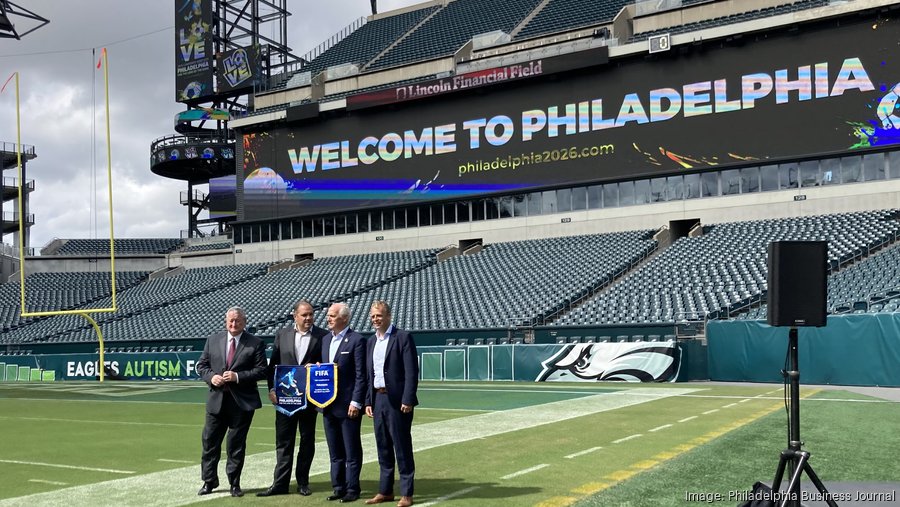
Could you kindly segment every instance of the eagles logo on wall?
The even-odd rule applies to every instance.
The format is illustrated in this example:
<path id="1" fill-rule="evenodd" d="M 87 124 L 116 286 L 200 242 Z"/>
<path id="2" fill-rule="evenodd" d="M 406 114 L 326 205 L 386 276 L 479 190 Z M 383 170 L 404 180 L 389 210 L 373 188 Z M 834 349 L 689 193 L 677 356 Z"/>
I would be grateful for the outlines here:
<path id="1" fill-rule="evenodd" d="M 664 342 L 609 343 L 591 344 L 570 344 L 563 347 L 553 356 L 542 362 L 542 370 L 535 381 L 603 381 L 658 382 L 673 381 L 677 378 L 680 366 L 680 351 L 674 341 Z"/>

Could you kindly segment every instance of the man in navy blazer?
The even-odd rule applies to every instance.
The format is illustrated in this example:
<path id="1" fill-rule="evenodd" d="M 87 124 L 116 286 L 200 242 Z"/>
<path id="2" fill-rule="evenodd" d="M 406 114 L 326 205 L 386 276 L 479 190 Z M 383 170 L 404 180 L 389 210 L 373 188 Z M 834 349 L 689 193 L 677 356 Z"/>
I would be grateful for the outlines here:
<path id="1" fill-rule="evenodd" d="M 366 394 L 365 357 L 365 341 L 362 335 L 348 328 L 351 313 L 348 306 L 342 302 L 331 305 L 327 313 L 327 320 L 331 333 L 322 340 L 322 361 L 336 363 L 337 373 L 337 388 L 336 399 L 323 409 L 326 438 L 330 455 L 333 493 L 327 500 L 339 500 L 343 502 L 352 502 L 358 499 L 361 491 L 360 484 L 360 474 L 363 458 L 363 451 L 361 441 L 361 416 Z"/>
<path id="2" fill-rule="evenodd" d="M 380 469 L 379 492 L 365 503 L 371 505 L 393 500 L 395 458 L 400 478 L 400 500 L 397 507 L 407 507 L 413 504 L 415 466 L 411 434 L 414 407 L 419 403 L 416 395 L 419 372 L 417 351 L 412 335 L 391 325 L 391 308 L 385 301 L 375 301 L 370 308 L 370 319 L 376 333 L 367 341 L 367 373 L 368 389 L 365 403 L 367 416 L 374 418 L 374 429 Z"/>
<path id="3" fill-rule="evenodd" d="M 272 486 L 256 495 L 262 497 L 289 493 L 295 441 L 299 429 L 300 439 L 295 473 L 298 493 L 304 496 L 310 496 L 309 475 L 315 452 L 315 434 L 318 412 L 312 404 L 290 416 L 275 411 L 275 424 L 276 462 Z M 304 365 L 321 362 L 321 339 L 329 333 L 325 330 L 313 325 L 314 313 L 312 305 L 306 299 L 296 302 L 293 309 L 294 326 L 279 330 L 274 343 L 273 351 L 266 374 L 269 391 L 269 399 L 274 405 L 277 401 L 274 378 L 277 365 Z M 297 379 L 299 385 L 305 386 L 306 379 Z"/>
<path id="4" fill-rule="evenodd" d="M 198 374 L 210 386 L 207 398 L 205 423 L 202 435 L 201 475 L 204 482 L 198 494 L 203 495 L 211 493 L 219 484 L 217 468 L 220 459 L 222 443 L 227 434 L 227 458 L 226 471 L 232 496 L 237 497 L 243 496 L 240 480 L 246 449 L 246 439 L 255 410 L 262 407 L 256 383 L 264 378 L 266 367 L 265 345 L 263 341 L 244 330 L 246 323 L 246 314 L 241 307 L 232 307 L 227 310 L 225 319 L 226 331 L 217 333 L 208 338 L 196 367 Z"/>

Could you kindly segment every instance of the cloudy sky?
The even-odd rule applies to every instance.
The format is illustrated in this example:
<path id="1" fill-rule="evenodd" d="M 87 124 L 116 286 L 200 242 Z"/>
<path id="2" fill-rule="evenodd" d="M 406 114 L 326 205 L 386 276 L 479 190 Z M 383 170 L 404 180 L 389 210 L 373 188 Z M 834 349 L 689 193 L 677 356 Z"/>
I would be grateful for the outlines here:
<path id="1" fill-rule="evenodd" d="M 34 146 L 38 157 L 27 164 L 27 179 L 34 179 L 36 188 L 30 200 L 30 211 L 35 217 L 30 243 L 37 251 L 54 238 L 108 238 L 106 130 L 103 73 L 95 67 L 102 47 L 108 48 L 112 176 L 115 234 L 117 238 L 158 237 L 178 237 L 187 226 L 187 209 L 179 203 L 179 192 L 186 191 L 186 182 L 154 176 L 149 167 L 149 146 L 157 138 L 174 134 L 173 117 L 185 107 L 174 100 L 174 1 L 159 0 L 143 1 L 99 0 L 30 0 L 16 3 L 51 21 L 20 40 L 0 38 L 0 82 L 18 71 L 22 143 Z M 296 55 L 301 56 L 355 20 L 371 13 L 369 0 L 288 0 L 289 19 L 288 44 Z M 12 82 L 0 96 L 0 142 L 16 143 L 16 93 Z M 378 0 L 379 12 L 415 4 L 420 0 Z M 12 18 L 20 32 L 34 25 L 32 21 Z M 16 177 L 15 168 L 3 172 L 4 179 Z M 4 235 L 3 243 L 13 245 L 14 235 Z M 3 213 L 12 211 L 12 202 L 4 203 Z"/>

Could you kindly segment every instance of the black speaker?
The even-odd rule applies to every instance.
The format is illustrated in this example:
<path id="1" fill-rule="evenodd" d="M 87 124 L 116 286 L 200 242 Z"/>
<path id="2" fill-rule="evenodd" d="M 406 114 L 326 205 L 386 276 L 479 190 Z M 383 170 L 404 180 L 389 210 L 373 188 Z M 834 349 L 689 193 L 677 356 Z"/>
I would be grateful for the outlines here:
<path id="1" fill-rule="evenodd" d="M 772 326 L 797 327 L 821 327 L 826 325 L 827 241 L 778 241 L 769 243 L 768 260 L 768 324 Z"/>

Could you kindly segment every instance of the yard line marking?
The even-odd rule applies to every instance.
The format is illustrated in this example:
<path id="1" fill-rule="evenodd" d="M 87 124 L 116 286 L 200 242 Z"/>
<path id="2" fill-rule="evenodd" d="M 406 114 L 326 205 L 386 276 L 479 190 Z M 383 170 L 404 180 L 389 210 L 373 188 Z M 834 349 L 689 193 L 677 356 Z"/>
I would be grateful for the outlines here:
<path id="1" fill-rule="evenodd" d="M 552 497 L 544 501 L 537 503 L 534 507 L 565 507 L 574 503 L 579 499 L 577 497 L 565 496 L 555 496 L 557 497 Z"/>
<path id="2" fill-rule="evenodd" d="M 78 399 L 70 398 L 68 399 L 52 399 L 57 403 L 100 403 L 123 404 L 152 404 L 175 405 L 205 405 L 205 402 L 195 402 L 149 401 L 114 399 Z M 48 398 L 7 398 L 17 401 L 27 401 L 46 402 L 51 400 Z"/>
<path id="3" fill-rule="evenodd" d="M 737 403 L 744 403 L 752 400 L 750 399 L 752 398 L 747 398 L 742 400 L 741 400 Z"/>
<path id="4" fill-rule="evenodd" d="M 654 432 L 667 428 L 674 426 L 671 424 L 667 424 L 648 430 L 648 432 Z"/>
<path id="5" fill-rule="evenodd" d="M 598 447 L 594 447 L 584 450 L 568 455 L 564 456 L 564 458 L 570 459 L 584 455 L 603 449 L 603 447 L 599 446 Z"/>
<path id="6" fill-rule="evenodd" d="M 156 460 L 160 462 L 175 463 L 191 464 L 195 463 L 195 461 L 187 460 L 182 460 L 170 459 L 161 458 Z"/>
<path id="7" fill-rule="evenodd" d="M 83 424 L 115 424 L 139 426 L 164 427 L 179 427 L 196 428 L 198 424 L 176 423 L 156 423 L 150 422 L 128 421 L 92 420 L 67 419 L 61 418 L 31 417 L 9 416 L 0 416 L 0 419 L 48 422 L 76 423 Z"/>
<path id="8" fill-rule="evenodd" d="M 629 467 L 636 470 L 646 470 L 656 466 L 659 462 L 658 460 L 650 459 L 648 460 L 644 460 L 634 464 Z"/>
<path id="9" fill-rule="evenodd" d="M 71 469 L 87 471 L 91 471 L 121 474 L 135 474 L 135 471 L 130 471 L 111 469 L 88 467 L 70 465 L 25 461 L 0 459 L 0 463 L 4 463 L 25 465 L 40 466 L 58 468 Z"/>
<path id="10" fill-rule="evenodd" d="M 429 507 L 438 503 L 460 496 L 464 495 L 479 489 L 476 485 L 475 487 L 471 487 L 439 497 L 429 502 L 418 504 L 422 507 Z"/>
<path id="11" fill-rule="evenodd" d="M 710 410 L 707 411 L 703 412 L 702 411 L 702 415 L 708 415 L 719 411 L 719 409 L 714 409 Z"/>
<path id="12" fill-rule="evenodd" d="M 609 486 L 609 484 L 604 482 L 591 482 L 575 488 L 572 491 L 572 492 L 585 495 L 593 494 L 602 490 Z"/>
<path id="13" fill-rule="evenodd" d="M 678 421 L 680 423 L 686 422 L 695 419 L 699 417 L 697 416 L 692 416 L 685 418 Z"/>
<path id="14" fill-rule="evenodd" d="M 700 388 L 670 388 L 640 387 L 622 392 L 597 394 L 514 409 L 475 414 L 449 420 L 413 425 L 412 430 L 414 452 L 455 444 L 561 422 L 566 420 L 643 404 L 695 392 Z M 0 500 L 0 507 L 60 504 L 63 500 L 70 506 L 116 505 L 120 507 L 172 507 L 225 498 L 228 493 L 227 487 L 222 493 L 197 497 L 196 490 L 201 469 L 199 464 L 109 481 L 69 487 L 54 491 Z M 247 455 L 242 475 L 242 486 L 246 489 L 264 489 L 271 484 L 274 454 L 273 450 Z M 310 471 L 311 475 L 327 474 L 330 470 L 329 454 L 325 443 L 317 442 L 315 457 Z M 365 463 L 373 463 L 378 460 L 373 433 L 362 434 Z M 159 484 L 166 484 L 167 495 L 159 495 Z"/>
<path id="15" fill-rule="evenodd" d="M 614 394 L 621 391 L 609 389 L 611 391 L 593 390 L 578 390 L 574 391 L 557 389 L 485 389 L 474 388 L 468 389 L 463 388 L 429 387 L 420 387 L 417 391 L 443 391 L 467 393 L 476 392 L 491 392 L 514 393 L 533 394 L 537 393 L 548 394 L 581 394 L 585 395 L 602 394 Z"/>
<path id="16" fill-rule="evenodd" d="M 581 487 L 581 492 L 578 488 L 571 490 L 576 493 L 595 494 L 605 490 L 617 483 L 627 480 L 644 471 L 652 468 L 695 448 L 696 446 L 709 441 L 716 437 L 750 423 L 779 409 L 781 405 L 774 405 L 769 408 L 764 409 L 728 425 L 724 431 L 717 430 L 693 439 L 688 443 L 684 443 L 677 445 L 670 450 L 661 452 L 649 460 L 645 460 L 632 464 L 629 468 L 613 472 L 603 477 L 608 482 L 598 483 L 589 483 Z M 693 416 L 684 420 L 688 420 L 698 417 Z"/>
<path id="17" fill-rule="evenodd" d="M 629 436 L 621 438 L 612 442 L 614 444 L 622 443 L 623 442 L 637 438 L 641 437 L 643 435 L 641 434 L 634 434 Z"/>
<path id="18" fill-rule="evenodd" d="M 119 425 L 138 426 L 161 427 L 179 427 L 196 428 L 198 424 L 176 423 L 159 423 L 135 421 L 90 420 L 55 418 L 40 417 L 0 416 L 0 419 L 29 421 L 52 422 L 74 423 L 83 424 L 100 424 Z M 253 429 L 258 430 L 269 431 L 274 430 L 274 427 L 258 426 L 253 425 Z"/>
<path id="19" fill-rule="evenodd" d="M 69 484 L 65 482 L 54 481 L 39 479 L 29 479 L 28 482 L 40 483 L 54 485 L 61 486 Z"/>
<path id="20" fill-rule="evenodd" d="M 549 464 L 541 464 L 522 470 L 500 477 L 501 480 L 505 480 L 513 478 L 533 472 L 550 466 Z"/>
<path id="21" fill-rule="evenodd" d="M 450 408 L 428 407 L 418 407 L 418 406 L 414 409 L 417 411 L 435 411 L 458 412 L 473 412 L 486 413 L 491 412 L 490 410 L 478 409 L 472 409 Z"/>
<path id="22" fill-rule="evenodd" d="M 727 405 L 726 405 L 721 408 L 729 408 L 737 405 L 737 403 L 732 403 Z"/>

